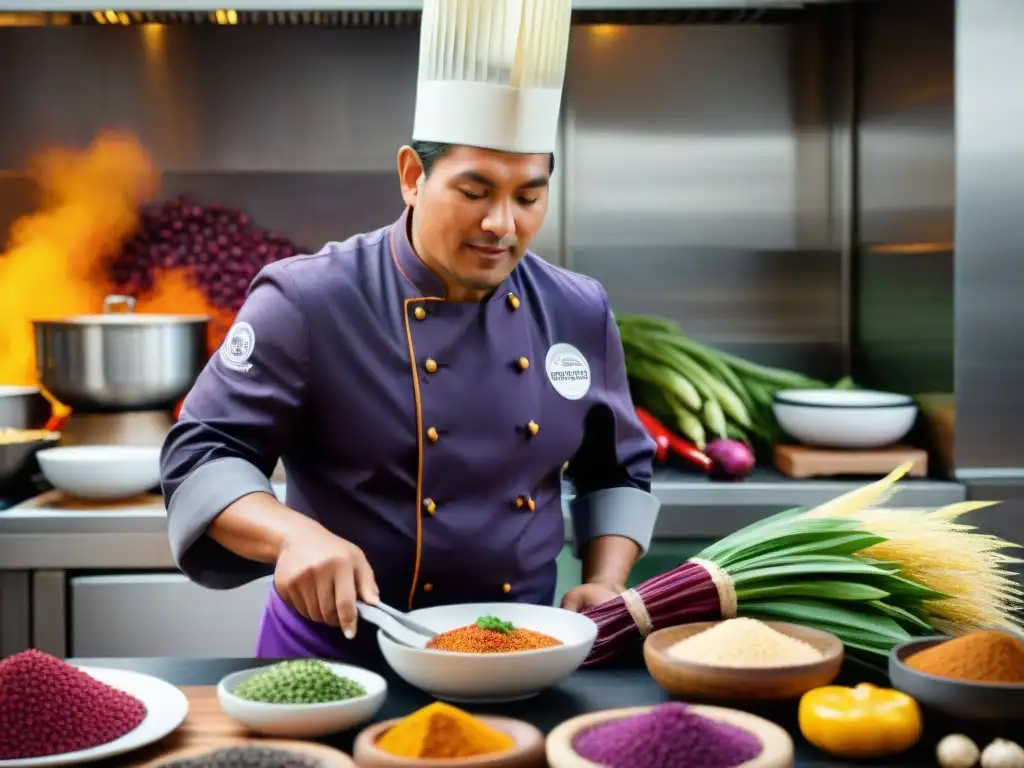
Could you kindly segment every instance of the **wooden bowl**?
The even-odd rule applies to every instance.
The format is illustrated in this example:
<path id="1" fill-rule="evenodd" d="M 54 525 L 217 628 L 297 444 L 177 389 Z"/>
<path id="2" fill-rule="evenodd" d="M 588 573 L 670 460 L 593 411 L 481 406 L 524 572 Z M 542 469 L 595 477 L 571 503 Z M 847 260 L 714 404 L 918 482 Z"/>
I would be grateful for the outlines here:
<path id="1" fill-rule="evenodd" d="M 644 658 L 648 670 L 657 683 L 675 697 L 711 700 L 784 700 L 797 698 L 811 689 L 832 683 L 840 673 L 844 655 L 843 644 L 835 634 L 787 622 L 764 622 L 774 630 L 808 643 L 822 652 L 823 659 L 809 664 L 780 667 L 728 667 L 698 664 L 671 658 L 666 651 L 676 643 L 710 628 L 721 622 L 700 622 L 666 628 L 650 634 L 644 642 Z"/>
<path id="2" fill-rule="evenodd" d="M 193 758 L 209 754 L 226 748 L 255 747 L 284 750 L 317 760 L 325 768 L 357 768 L 357 764 L 345 753 L 325 745 L 304 741 L 237 738 L 230 738 L 221 743 L 200 746 L 184 747 L 170 751 L 151 761 L 144 763 L 141 768 L 156 768 L 169 762 Z"/>
<path id="3" fill-rule="evenodd" d="M 693 711 L 701 716 L 741 728 L 759 739 L 762 745 L 762 752 L 755 758 L 742 764 L 736 768 L 789 768 L 794 765 L 794 747 L 791 737 L 783 728 L 767 720 L 743 711 L 700 705 L 691 705 Z M 577 734 L 584 729 L 606 722 L 646 713 L 656 706 L 642 706 L 584 714 L 564 722 L 551 731 L 546 740 L 546 757 L 550 768 L 602 768 L 604 767 L 578 755 L 572 745 Z"/>
<path id="4" fill-rule="evenodd" d="M 354 744 L 353 755 L 360 768 L 410 768 L 414 766 L 428 766 L 442 768 L 453 766 L 460 768 L 546 768 L 544 735 L 536 727 L 528 723 L 510 718 L 490 716 L 476 716 L 480 721 L 513 737 L 516 743 L 511 749 L 498 753 L 476 757 L 426 759 L 422 758 L 401 758 L 377 749 L 376 742 L 385 732 L 405 718 L 397 718 L 368 726 L 359 733 Z"/>

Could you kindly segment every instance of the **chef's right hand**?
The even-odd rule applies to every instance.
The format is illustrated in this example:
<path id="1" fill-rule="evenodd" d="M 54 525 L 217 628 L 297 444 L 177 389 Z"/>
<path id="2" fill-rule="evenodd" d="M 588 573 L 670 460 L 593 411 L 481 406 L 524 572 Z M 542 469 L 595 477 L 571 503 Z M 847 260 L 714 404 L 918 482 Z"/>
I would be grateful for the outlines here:
<path id="1" fill-rule="evenodd" d="M 274 583 L 279 595 L 301 615 L 314 621 L 340 627 L 346 637 L 350 639 L 355 636 L 357 620 L 356 598 L 372 605 L 379 601 L 379 592 L 372 569 L 361 549 L 318 525 L 305 526 L 288 537 L 279 552 L 274 573 Z"/>

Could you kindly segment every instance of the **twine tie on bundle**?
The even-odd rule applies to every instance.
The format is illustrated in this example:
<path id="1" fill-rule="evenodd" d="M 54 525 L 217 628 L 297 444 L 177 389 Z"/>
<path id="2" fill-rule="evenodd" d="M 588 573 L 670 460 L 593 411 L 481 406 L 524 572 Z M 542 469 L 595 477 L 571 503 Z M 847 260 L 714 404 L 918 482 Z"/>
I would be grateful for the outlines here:
<path id="1" fill-rule="evenodd" d="M 626 590 L 620 595 L 623 599 L 626 607 L 634 621 L 642 637 L 645 637 L 651 633 L 654 628 L 652 619 L 640 595 L 636 590 L 631 588 Z"/>
<path id="2" fill-rule="evenodd" d="M 725 619 L 735 618 L 737 614 L 737 608 L 738 602 L 734 584 L 729 574 L 717 566 L 714 562 L 699 558 L 692 558 L 687 561 L 698 565 L 707 571 L 718 592 L 721 617 Z"/>

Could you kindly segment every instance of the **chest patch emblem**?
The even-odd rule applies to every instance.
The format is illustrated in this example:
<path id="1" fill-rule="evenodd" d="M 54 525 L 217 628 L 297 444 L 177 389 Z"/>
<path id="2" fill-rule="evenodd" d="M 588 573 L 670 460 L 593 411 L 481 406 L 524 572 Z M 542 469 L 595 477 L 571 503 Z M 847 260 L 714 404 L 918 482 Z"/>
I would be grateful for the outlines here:
<path id="1" fill-rule="evenodd" d="M 224 340 L 220 349 L 220 356 L 224 364 L 231 369 L 241 372 L 248 372 L 253 366 L 248 361 L 254 351 L 255 343 L 255 334 L 251 325 L 246 322 L 239 322 L 232 327 Z"/>
<path id="2" fill-rule="evenodd" d="M 589 363 L 580 351 L 570 344 L 562 343 L 556 343 L 550 347 L 546 355 L 545 368 L 548 379 L 555 390 L 563 397 L 570 400 L 578 400 L 585 396 L 589 390 L 591 382 L 591 375 Z"/>

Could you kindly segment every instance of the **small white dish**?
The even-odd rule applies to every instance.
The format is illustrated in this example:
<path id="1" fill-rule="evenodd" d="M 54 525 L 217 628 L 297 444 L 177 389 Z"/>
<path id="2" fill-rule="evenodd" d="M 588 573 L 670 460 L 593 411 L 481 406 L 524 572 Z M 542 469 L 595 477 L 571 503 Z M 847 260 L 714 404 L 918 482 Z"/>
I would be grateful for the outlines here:
<path id="1" fill-rule="evenodd" d="M 77 668 L 97 680 L 138 699 L 146 706 L 147 714 L 138 727 L 116 740 L 88 749 L 59 755 L 11 760 L 0 760 L 0 768 L 46 768 L 79 764 L 109 759 L 153 744 L 176 730 L 183 722 L 188 714 L 189 706 L 186 696 L 177 687 L 157 678 L 139 673 L 123 670 L 83 666 Z"/>
<path id="2" fill-rule="evenodd" d="M 383 705 L 387 694 L 387 683 L 383 677 L 360 667 L 324 661 L 325 666 L 339 676 L 347 678 L 361 685 L 366 691 L 365 695 L 353 699 L 313 704 L 274 704 L 247 700 L 234 695 L 235 688 L 243 681 L 270 668 L 259 667 L 230 674 L 221 680 L 217 689 L 220 705 L 226 714 L 256 732 L 280 738 L 317 738 L 347 730 L 371 720 Z"/>
<path id="3" fill-rule="evenodd" d="M 57 489 L 78 498 L 92 500 L 107 500 L 128 498 L 149 491 L 160 484 L 160 448 L 155 446 L 97 445 L 56 446 L 36 453 L 40 468 L 46 480 Z"/>
<path id="4" fill-rule="evenodd" d="M 562 645 L 542 649 L 504 653 L 464 653 L 409 647 L 394 640 L 383 630 L 377 630 L 378 643 L 387 662 L 403 680 L 439 699 L 455 703 L 498 703 L 529 698 L 569 677 L 585 660 L 596 640 L 597 627 L 593 620 L 580 614 L 555 607 L 520 603 L 485 603 L 442 606 L 411 611 L 407 614 L 409 618 L 439 633 L 475 623 L 480 616 L 493 615 L 518 627 L 546 634 L 561 641 Z"/>
<path id="5" fill-rule="evenodd" d="M 847 449 L 877 449 L 895 444 L 909 433 L 917 419 L 918 409 L 912 397 L 902 394 L 870 390 L 808 389 L 804 390 L 781 390 L 773 396 L 773 412 L 782 429 L 805 445 L 824 448 Z"/>

